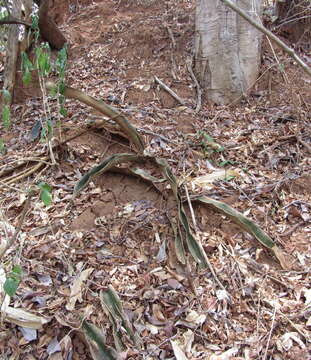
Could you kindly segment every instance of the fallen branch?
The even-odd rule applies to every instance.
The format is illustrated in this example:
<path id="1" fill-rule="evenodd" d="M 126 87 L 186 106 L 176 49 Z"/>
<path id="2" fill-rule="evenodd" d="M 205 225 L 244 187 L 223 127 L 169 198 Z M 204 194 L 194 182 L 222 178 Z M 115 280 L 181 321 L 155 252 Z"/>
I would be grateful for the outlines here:
<path id="1" fill-rule="evenodd" d="M 173 90 L 166 85 L 156 76 L 154 76 L 155 81 L 167 92 L 176 100 L 182 105 L 185 105 L 185 101 L 178 96 Z"/>
<path id="2" fill-rule="evenodd" d="M 5 181 L 5 185 L 9 185 L 18 181 L 22 179 L 31 175 L 41 168 L 41 167 L 46 164 L 43 162 L 39 162 L 39 163 L 35 165 L 29 169 L 27 169 L 18 174 L 11 177 Z M 45 159 L 45 160 L 46 161 L 48 158 Z"/>
<path id="3" fill-rule="evenodd" d="M 167 30 L 169 35 L 172 42 L 172 46 L 174 50 L 176 47 L 176 43 L 173 33 L 171 29 L 168 25 L 167 23 L 166 26 L 165 26 Z"/>
<path id="4" fill-rule="evenodd" d="M 270 39 L 273 41 L 287 53 L 298 63 L 309 76 L 311 76 L 311 70 L 309 66 L 297 55 L 293 49 L 289 47 L 281 40 L 270 31 L 265 28 L 264 26 L 259 23 L 255 21 L 250 17 L 249 17 L 247 13 L 242 10 L 229 0 L 221 0 L 222 2 L 233 10 L 237 13 L 257 29 L 263 33 Z"/>
<path id="5" fill-rule="evenodd" d="M 152 135 L 161 139 L 166 142 L 171 143 L 178 145 L 178 142 L 170 139 L 162 135 L 151 131 L 146 129 L 140 128 L 138 128 L 137 131 L 145 134 Z"/>
<path id="6" fill-rule="evenodd" d="M 6 89 L 10 96 L 5 96 L 3 92 L 2 97 L 3 105 L 11 106 L 14 96 L 14 90 L 16 82 L 17 63 L 19 48 L 19 29 L 18 25 L 12 25 L 8 30 L 8 36 L 6 50 L 6 58 L 4 71 L 3 86 L 3 90 Z M 21 6 L 19 6 L 18 2 L 12 2 L 12 13 L 15 17 L 20 18 L 22 13 Z"/>
<path id="7" fill-rule="evenodd" d="M 281 237 L 286 237 L 291 235 L 296 229 L 306 223 L 304 222 L 306 221 L 301 221 L 295 224 L 287 231 L 283 233 L 279 234 L 277 234 Z"/>

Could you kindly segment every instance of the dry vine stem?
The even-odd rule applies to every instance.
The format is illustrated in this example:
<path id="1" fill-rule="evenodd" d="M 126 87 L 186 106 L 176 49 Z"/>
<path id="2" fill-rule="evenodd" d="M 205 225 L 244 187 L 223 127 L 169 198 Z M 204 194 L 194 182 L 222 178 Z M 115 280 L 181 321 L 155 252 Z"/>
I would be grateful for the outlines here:
<path id="1" fill-rule="evenodd" d="M 194 83 L 196 87 L 197 97 L 197 102 L 196 106 L 195 113 L 197 113 L 200 111 L 202 104 L 202 90 L 198 81 L 192 69 L 193 57 L 186 61 L 187 68 Z"/>
<path id="2" fill-rule="evenodd" d="M 29 169 L 27 169 L 24 171 L 23 171 L 15 176 L 10 177 L 5 183 L 7 185 L 9 185 L 18 181 L 26 177 L 31 175 L 41 168 L 45 163 L 46 162 L 39 162 L 39 163 L 35 165 Z M 49 159 L 47 158 L 47 156 L 45 160 Z"/>
<path id="3" fill-rule="evenodd" d="M 39 163 L 33 166 L 29 169 L 22 170 L 21 172 L 8 178 L 3 179 L 7 181 L 2 181 L 0 184 L 1 185 L 7 186 L 32 174 L 42 167 L 44 165 L 50 166 L 52 164 L 48 162 L 48 156 L 44 156 L 46 157 L 39 158 L 35 158 L 25 159 L 14 167 L 10 169 L 4 170 L 1 174 L 0 172 L 0 177 L 7 174 L 12 172 L 18 168 L 19 168 L 27 164 L 29 161 L 33 162 L 37 162 Z M 83 129 L 76 134 L 66 139 L 59 143 L 52 146 L 53 148 L 54 149 L 76 138 L 80 136 L 84 133 L 89 131 L 89 129 Z"/>

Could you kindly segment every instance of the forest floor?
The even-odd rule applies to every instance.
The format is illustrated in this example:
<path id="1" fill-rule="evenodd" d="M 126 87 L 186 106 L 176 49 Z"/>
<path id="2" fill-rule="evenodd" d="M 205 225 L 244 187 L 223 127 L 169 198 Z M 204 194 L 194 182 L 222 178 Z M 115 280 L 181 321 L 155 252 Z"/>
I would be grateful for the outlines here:
<path id="1" fill-rule="evenodd" d="M 167 182 L 151 183 L 146 176 L 133 176 L 133 166 L 127 162 L 122 166 L 98 175 L 76 197 L 72 197 L 74 187 L 85 173 L 108 157 L 120 153 L 136 152 L 119 133 L 95 126 L 103 114 L 74 100 L 66 100 L 67 116 L 61 119 L 61 127 L 55 125 L 54 150 L 57 166 L 41 159 L 49 153 L 45 142 L 35 139 L 34 127 L 44 116 L 42 98 L 35 88 L 18 87 L 12 111 L 12 125 L 8 132 L 1 129 L 7 152 L 1 155 L 0 170 L 1 215 L 0 230 L 1 242 L 17 237 L 5 255 L 0 280 L 11 270 L 12 264 L 19 264 L 23 270 L 22 280 L 15 296 L 10 299 L 10 308 L 1 307 L 3 320 L 0 331 L 0 359 L 88 359 L 95 358 L 94 344 L 83 335 L 81 318 L 100 328 L 106 345 L 117 348 L 113 327 L 124 343 L 118 350 L 120 359 L 311 359 L 311 183 L 310 78 L 287 56 L 264 39 L 260 77 L 249 93 L 239 104 L 228 106 L 204 105 L 196 114 L 196 86 L 186 65 L 192 58 L 194 42 L 194 0 L 125 1 L 105 0 L 58 10 L 65 22 L 60 26 L 70 44 L 68 74 L 69 85 L 114 106 L 123 113 L 144 139 L 148 155 L 166 159 L 178 181 L 179 189 L 194 236 L 200 241 L 214 272 L 198 267 L 187 249 L 186 265 L 181 263 L 175 248 L 174 225 L 178 216 L 176 202 Z M 223 214 L 195 202 L 189 204 L 194 195 L 202 195 L 224 202 L 248 217 L 269 235 L 286 256 L 286 263 L 280 263 L 274 254 Z M 136 335 L 136 343 L 120 321 L 105 311 L 102 297 L 112 288 L 119 297 L 125 314 Z M 52 187 L 53 203 L 47 207 L 34 195 L 25 210 L 28 188 L 38 182 L 46 182 Z M 138 167 L 158 178 L 164 177 L 152 162 L 144 161 Z M 185 102 L 179 103 L 154 81 L 156 75 Z M 56 124 L 59 117 L 56 102 L 51 99 L 49 106 Z M 300 56 L 310 64 L 310 54 L 301 51 Z M 33 315 L 15 314 L 13 309 L 21 309 Z M 33 169 L 37 170 L 30 174 L 20 172 Z M 10 309 L 11 316 L 3 316 Z"/>

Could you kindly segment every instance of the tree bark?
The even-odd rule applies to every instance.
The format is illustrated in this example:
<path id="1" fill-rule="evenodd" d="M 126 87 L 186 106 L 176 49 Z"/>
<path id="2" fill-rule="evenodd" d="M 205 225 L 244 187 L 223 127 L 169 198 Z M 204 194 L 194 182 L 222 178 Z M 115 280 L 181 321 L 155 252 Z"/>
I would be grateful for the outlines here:
<path id="1" fill-rule="evenodd" d="M 40 33 L 43 39 L 47 41 L 52 47 L 58 50 L 62 49 L 67 41 L 66 39 L 53 20 L 48 14 L 49 8 L 49 0 L 35 1 L 40 4 L 39 11 L 39 25 Z"/>
<path id="2" fill-rule="evenodd" d="M 15 18 L 11 16 L 7 16 L 9 17 L 6 17 L 1 20 L 0 21 L 0 25 L 10 24 L 14 24 L 18 25 L 19 24 L 24 25 L 28 27 L 31 27 L 31 23 L 25 21 L 21 19 Z"/>
<path id="3" fill-rule="evenodd" d="M 32 32 L 30 27 L 25 27 L 24 37 L 21 42 L 19 48 L 19 52 L 26 52 L 30 47 L 33 40 Z M 25 23 L 30 23 L 31 25 L 31 17 L 33 2 L 33 0 L 22 0 L 24 11 L 24 16 L 23 21 L 24 19 Z"/>
<path id="4" fill-rule="evenodd" d="M 311 75 L 311 68 L 296 54 L 294 50 L 289 47 L 281 40 L 269 30 L 265 28 L 262 24 L 249 17 L 244 11 L 239 8 L 230 0 L 220 0 L 246 20 L 253 26 L 268 37 L 270 39 L 273 41 L 287 53 L 299 64 L 308 75 Z"/>
<path id="5" fill-rule="evenodd" d="M 25 13 L 24 17 L 27 22 L 31 22 L 31 15 L 33 3 L 33 0 L 21 0 L 23 1 L 24 11 L 24 15 Z"/>
<path id="6" fill-rule="evenodd" d="M 6 59 L 4 75 L 4 82 L 3 89 L 7 90 L 11 94 L 10 99 L 8 99 L 4 102 L 8 105 L 11 105 L 13 98 L 14 94 L 14 90 L 16 75 L 16 67 L 18 55 L 19 45 L 18 38 L 19 34 L 19 30 L 18 25 L 12 25 L 9 29 L 8 36 L 6 54 Z M 12 7 L 12 11 L 11 13 L 14 18 L 21 18 L 22 10 L 22 5 L 21 0 L 14 0 Z"/>
<path id="7" fill-rule="evenodd" d="M 33 0 L 39 7 L 39 28 L 41 37 L 50 44 L 51 47 L 55 49 L 60 50 L 64 45 L 67 41 L 66 39 L 53 20 L 48 14 L 49 10 L 49 0 Z M 23 0 L 23 3 L 25 11 L 25 19 L 18 18 L 11 15 L 1 20 L 0 19 L 0 24 L 21 24 L 26 26 L 31 27 L 30 17 L 32 5 L 32 0 Z"/>
<path id="8" fill-rule="evenodd" d="M 262 34 L 237 14 L 226 6 L 219 0 L 197 0 L 196 13 L 195 63 L 195 70 L 200 83 L 209 102 L 220 104 L 227 104 L 235 101 L 245 94 L 255 81 L 258 74 L 260 62 L 260 55 Z M 261 0 L 250 1 L 242 0 L 237 0 L 237 5 L 249 14 L 249 16 L 256 19 L 260 18 L 262 9 L 261 4 Z"/>

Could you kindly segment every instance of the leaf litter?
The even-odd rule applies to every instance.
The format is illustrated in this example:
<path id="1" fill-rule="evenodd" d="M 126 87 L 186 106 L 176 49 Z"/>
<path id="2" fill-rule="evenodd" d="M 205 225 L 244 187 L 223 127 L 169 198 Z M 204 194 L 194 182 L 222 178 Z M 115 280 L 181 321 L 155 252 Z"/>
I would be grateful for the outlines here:
<path id="1" fill-rule="evenodd" d="M 167 11 L 163 13 L 163 2 L 96 2 L 71 15 L 63 30 L 73 44 L 69 81 L 71 86 L 117 107 L 144 138 L 147 151 L 138 167 L 119 155 L 127 153 L 137 158 L 121 130 L 103 122 L 102 114 L 76 101 L 67 101 L 68 115 L 63 124 L 63 139 L 70 138 L 55 149 L 58 166 L 49 167 L 45 144 L 32 138 L 33 128 L 41 115 L 40 102 L 30 99 L 26 106 L 14 105 L 12 116 L 13 127 L 5 143 L 9 150 L 1 162 L 1 199 L 1 245 L 10 240 L 18 228 L 18 219 L 24 207 L 29 183 L 45 183 L 52 187 L 53 201 L 46 207 L 33 197 L 17 239 L 6 253 L 2 265 L 7 275 L 12 269 L 9 264 L 19 263 L 23 270 L 23 276 L 16 295 L 11 298 L 1 292 L 3 325 L 1 333 L 0 352 L 12 357 L 28 353 L 35 358 L 86 359 L 90 358 L 151 359 L 255 359 L 265 356 L 284 359 L 308 358 L 311 338 L 310 287 L 310 196 L 311 192 L 310 161 L 310 97 L 306 83 L 286 57 L 275 49 L 291 82 L 284 84 L 282 73 L 273 69 L 255 85 L 254 92 L 243 104 L 231 107 L 203 106 L 197 115 L 193 81 L 185 66 L 192 47 L 194 2 L 169 0 Z M 21 179 L 7 178 L 39 160 L 41 170 Z M 153 80 L 155 75 L 186 103 L 184 107 Z M 271 49 L 264 43 L 262 73 L 272 64 Z M 107 159 L 117 159 L 104 173 L 92 173 L 92 169 L 107 163 Z M 273 76 L 273 88 L 266 92 L 269 76 Z M 78 184 L 83 185 L 73 201 L 72 195 Z M 158 167 L 150 158 L 163 159 Z M 95 16 L 100 14 L 105 18 L 105 23 Z M 185 184 L 191 196 L 183 191 Z M 279 249 L 274 254 L 268 249 Z M 24 122 L 16 124 L 14 118 Z"/>

